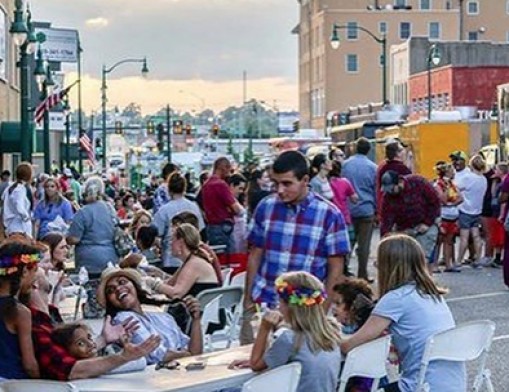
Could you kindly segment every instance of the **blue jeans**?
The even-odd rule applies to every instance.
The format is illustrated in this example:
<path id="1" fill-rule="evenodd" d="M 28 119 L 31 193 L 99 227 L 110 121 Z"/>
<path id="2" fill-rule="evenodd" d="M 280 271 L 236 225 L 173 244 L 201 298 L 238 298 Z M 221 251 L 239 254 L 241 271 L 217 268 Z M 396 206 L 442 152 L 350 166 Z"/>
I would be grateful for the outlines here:
<path id="1" fill-rule="evenodd" d="M 230 254 L 234 246 L 232 233 L 233 231 L 233 226 L 227 223 L 217 225 L 207 225 L 206 230 L 209 245 L 214 246 L 222 245 L 226 246 L 225 253 Z"/>

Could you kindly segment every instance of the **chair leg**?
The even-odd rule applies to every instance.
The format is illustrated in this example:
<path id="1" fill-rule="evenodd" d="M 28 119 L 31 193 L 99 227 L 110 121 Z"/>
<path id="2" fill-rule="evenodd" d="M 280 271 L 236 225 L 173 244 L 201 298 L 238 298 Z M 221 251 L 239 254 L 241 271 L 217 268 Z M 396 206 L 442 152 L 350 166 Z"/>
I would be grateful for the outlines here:
<path id="1" fill-rule="evenodd" d="M 485 381 L 488 392 L 494 392 L 494 388 L 491 379 L 491 374 L 490 370 L 485 370 L 483 373 L 483 378 Z"/>

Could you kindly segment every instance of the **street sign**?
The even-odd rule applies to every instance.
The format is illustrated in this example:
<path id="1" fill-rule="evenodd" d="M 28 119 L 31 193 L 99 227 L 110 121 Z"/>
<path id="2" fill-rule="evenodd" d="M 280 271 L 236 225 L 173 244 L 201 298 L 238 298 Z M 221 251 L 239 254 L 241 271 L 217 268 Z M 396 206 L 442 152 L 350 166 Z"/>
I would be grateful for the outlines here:
<path id="1" fill-rule="evenodd" d="M 76 63 L 78 60 L 78 31 L 70 29 L 48 28 L 35 28 L 36 36 L 43 42 L 41 46 L 42 54 L 44 60 L 55 62 L 59 62 Z"/>

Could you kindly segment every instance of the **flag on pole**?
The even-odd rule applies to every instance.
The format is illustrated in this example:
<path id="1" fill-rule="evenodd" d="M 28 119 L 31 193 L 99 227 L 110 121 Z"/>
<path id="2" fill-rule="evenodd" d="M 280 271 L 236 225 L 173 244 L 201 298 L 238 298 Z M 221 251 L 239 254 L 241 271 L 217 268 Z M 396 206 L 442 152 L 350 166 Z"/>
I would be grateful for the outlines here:
<path id="1" fill-rule="evenodd" d="M 60 90 L 54 93 L 49 96 L 38 105 L 35 111 L 34 120 L 39 125 L 44 118 L 44 114 L 60 103 L 62 100 L 68 93 L 70 89 L 73 85 L 68 87 Z"/>
<path id="2" fill-rule="evenodd" d="M 93 130 L 92 128 L 87 132 L 83 132 L 79 140 L 81 149 L 85 151 L 86 151 L 88 160 L 89 160 L 91 165 L 94 166 L 95 164 L 95 151 L 93 143 Z"/>

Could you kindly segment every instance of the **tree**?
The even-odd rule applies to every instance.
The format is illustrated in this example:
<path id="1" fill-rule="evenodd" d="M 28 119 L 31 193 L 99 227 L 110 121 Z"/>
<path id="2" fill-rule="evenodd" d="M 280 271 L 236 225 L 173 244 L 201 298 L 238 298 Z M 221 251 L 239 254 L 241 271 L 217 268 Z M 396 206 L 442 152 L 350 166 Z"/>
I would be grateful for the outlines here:
<path id="1" fill-rule="evenodd" d="M 121 116 L 128 119 L 130 123 L 140 123 L 142 118 L 141 107 L 140 105 L 134 102 L 132 102 L 123 109 Z"/>

